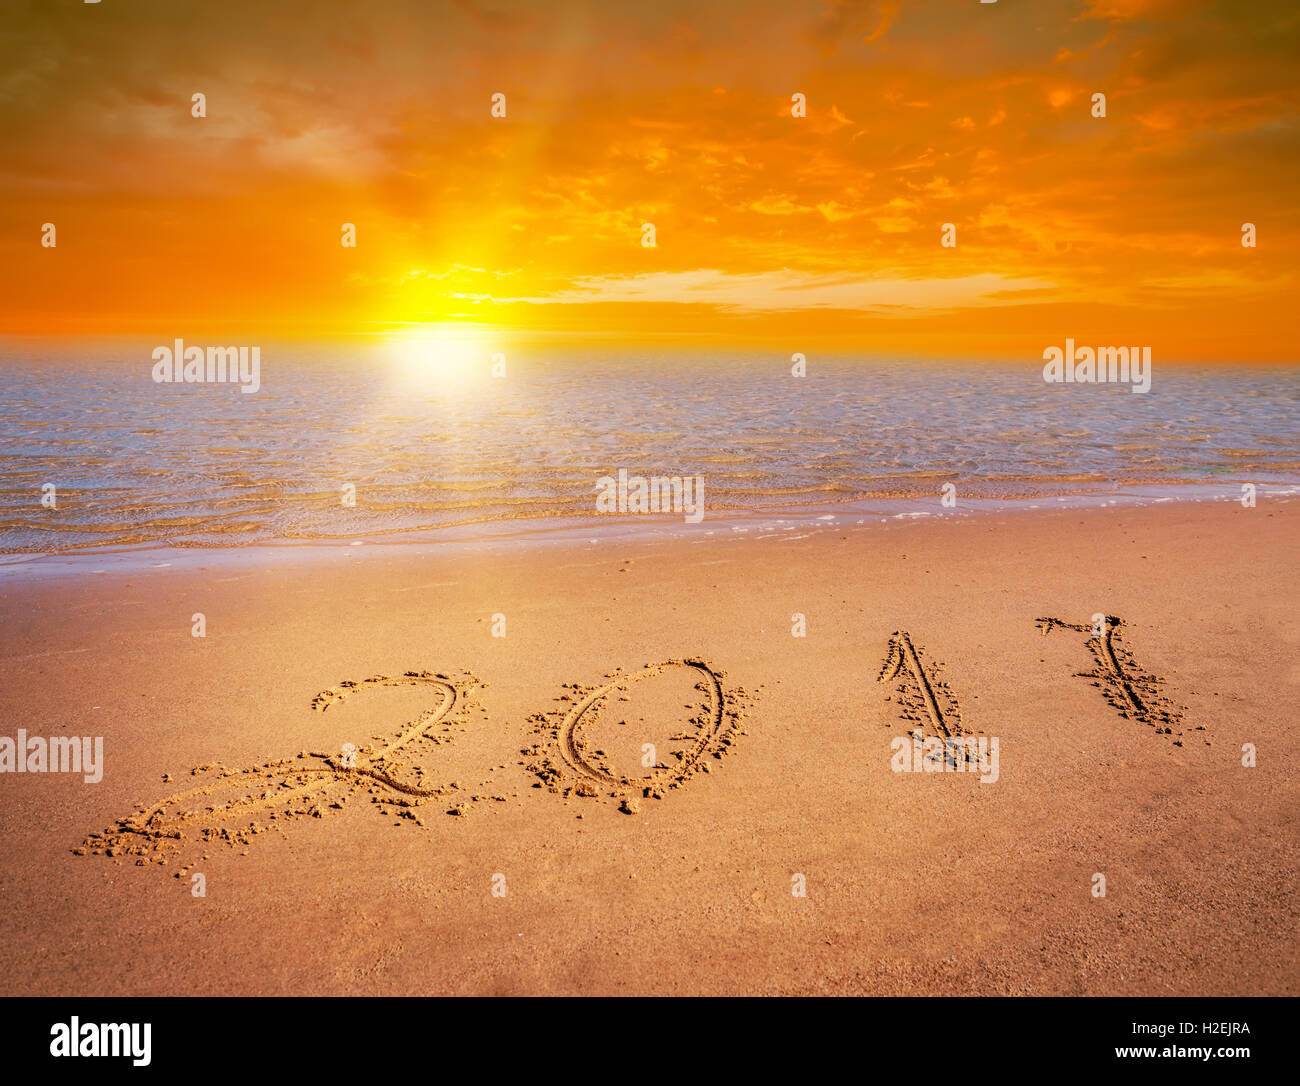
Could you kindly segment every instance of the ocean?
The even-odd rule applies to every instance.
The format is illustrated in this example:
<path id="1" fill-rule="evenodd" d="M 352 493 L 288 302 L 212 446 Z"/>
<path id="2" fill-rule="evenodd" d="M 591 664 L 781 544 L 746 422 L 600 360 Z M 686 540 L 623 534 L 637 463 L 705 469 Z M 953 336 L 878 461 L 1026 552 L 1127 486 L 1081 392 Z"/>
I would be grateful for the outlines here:
<path id="1" fill-rule="evenodd" d="M 152 380 L 151 345 L 55 346 L 0 342 L 0 553 L 19 555 L 129 548 L 227 548 L 247 545 L 393 543 L 525 534 L 548 529 L 685 531 L 1013 507 L 1236 497 L 1251 483 L 1262 495 L 1295 492 L 1300 480 L 1300 368 L 1155 365 L 1151 391 L 1135 395 L 1129 385 L 1048 385 L 1039 359 L 970 364 L 813 355 L 802 378 L 791 375 L 790 356 L 774 352 L 598 349 L 511 351 L 504 377 L 491 377 L 489 355 L 427 366 L 394 365 L 392 350 L 378 344 L 266 345 L 260 349 L 260 389 L 248 395 L 235 384 L 163 384 Z M 622 469 L 633 475 L 700 478 L 705 516 L 694 526 L 671 514 L 598 513 L 598 482 Z"/>

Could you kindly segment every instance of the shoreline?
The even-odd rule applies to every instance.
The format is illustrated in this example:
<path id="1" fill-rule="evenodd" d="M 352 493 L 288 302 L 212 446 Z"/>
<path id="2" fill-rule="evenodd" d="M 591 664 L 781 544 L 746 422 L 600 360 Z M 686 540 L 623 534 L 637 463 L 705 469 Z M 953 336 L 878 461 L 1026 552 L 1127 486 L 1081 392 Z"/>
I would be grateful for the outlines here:
<path id="1" fill-rule="evenodd" d="M 760 535 L 770 539 L 788 531 L 808 534 L 917 520 L 956 521 L 1000 515 L 1148 508 L 1240 502 L 1240 484 L 1187 483 L 1173 496 L 1166 487 L 1128 487 L 1080 495 L 1003 499 L 962 498 L 957 509 L 946 509 L 936 497 L 881 499 L 774 510 L 721 510 L 692 525 L 676 515 L 625 515 L 590 518 L 558 518 L 560 524 L 538 518 L 479 523 L 472 527 L 500 526 L 495 532 L 470 535 L 452 528 L 412 530 L 409 538 L 396 539 L 373 535 L 331 540 L 270 540 L 222 546 L 158 543 L 42 551 L 0 551 L 0 583 L 8 576 L 57 577 L 170 567 L 199 570 L 211 566 L 234 568 L 327 559 L 343 554 L 400 554 L 410 549 L 467 554 L 535 547 L 582 548 L 591 545 L 671 544 Z M 1258 484 L 1256 503 L 1286 503 L 1300 496 L 1300 484 Z"/>

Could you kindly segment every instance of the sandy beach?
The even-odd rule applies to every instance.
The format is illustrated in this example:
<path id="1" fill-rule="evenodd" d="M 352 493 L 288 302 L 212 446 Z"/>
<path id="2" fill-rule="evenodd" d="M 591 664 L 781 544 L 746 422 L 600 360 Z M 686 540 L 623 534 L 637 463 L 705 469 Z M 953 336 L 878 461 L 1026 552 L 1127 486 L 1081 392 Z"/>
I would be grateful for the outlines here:
<path id="1" fill-rule="evenodd" d="M 1293 501 L 1022 512 L 820 529 L 804 536 L 533 546 L 494 552 L 447 546 L 344 548 L 310 558 L 59 576 L 10 575 L 0 582 L 0 714 L 7 735 L 104 737 L 102 781 L 62 772 L 7 775 L 0 798 L 0 892 L 7 928 L 0 959 L 7 994 L 543 993 L 1296 994 L 1300 756 L 1291 737 L 1300 689 L 1293 584 L 1299 507 Z M 890 742 L 917 727 L 997 740 L 996 781 L 968 772 L 894 772 Z M 119 823 L 196 787 L 207 791 L 154 810 L 153 833 L 122 834 Z M 1117 621 L 1096 638 L 1087 627 L 1099 613 Z M 223 809 L 241 791 L 253 807 Z"/>

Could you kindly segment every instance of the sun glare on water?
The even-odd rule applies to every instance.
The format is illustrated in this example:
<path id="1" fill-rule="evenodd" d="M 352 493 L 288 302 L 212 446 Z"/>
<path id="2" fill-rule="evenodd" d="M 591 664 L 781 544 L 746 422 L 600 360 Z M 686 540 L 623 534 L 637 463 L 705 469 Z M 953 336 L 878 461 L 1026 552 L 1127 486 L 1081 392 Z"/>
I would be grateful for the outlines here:
<path id="1" fill-rule="evenodd" d="M 405 335 L 390 342 L 389 353 L 396 378 L 403 386 L 415 391 L 434 391 L 472 384 L 489 377 L 493 361 L 489 343 L 479 336 L 452 334 Z"/>

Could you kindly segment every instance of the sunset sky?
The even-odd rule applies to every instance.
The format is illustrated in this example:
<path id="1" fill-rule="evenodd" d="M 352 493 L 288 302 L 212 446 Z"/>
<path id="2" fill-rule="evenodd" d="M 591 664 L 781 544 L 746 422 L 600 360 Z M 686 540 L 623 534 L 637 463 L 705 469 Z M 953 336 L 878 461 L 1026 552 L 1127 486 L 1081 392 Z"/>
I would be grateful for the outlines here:
<path id="1" fill-rule="evenodd" d="M 1150 345 L 1158 359 L 1296 360 L 1299 6 L 1294 1 L 1106 0 L 866 0 L 860 2 L 461 2 L 198 0 L 4 0 L 0 31 L 0 333 L 183 335 L 350 336 L 430 324 L 479 332 L 488 340 L 590 336 L 631 343 L 765 344 L 784 353 L 821 348 L 981 357 L 1037 355 L 1070 335 L 1082 342 Z M 1090 116 L 1092 93 L 1107 94 L 1107 118 Z M 357 248 L 340 246 L 342 223 L 357 224 Z M 940 247 L 942 223 L 957 225 L 957 248 Z M 1258 249 L 1240 245 L 1245 221 L 1257 224 Z M 40 246 L 43 222 L 57 225 L 57 248 Z M 793 93 L 807 95 L 807 118 L 791 117 Z M 641 246 L 641 223 L 655 223 L 657 247 Z M 193 93 L 206 94 L 207 118 L 191 117 Z M 506 95 L 507 117 L 491 117 L 491 95 Z"/>

